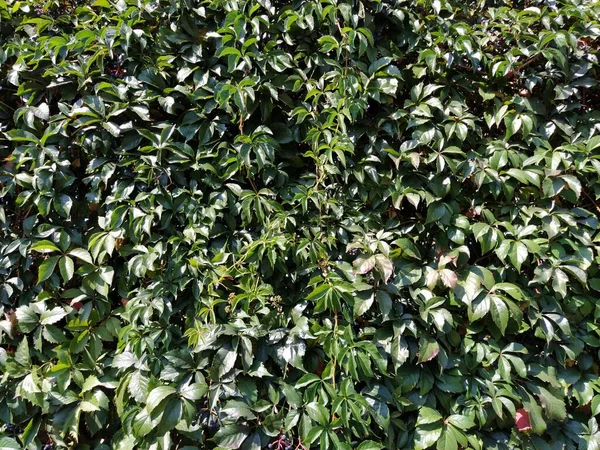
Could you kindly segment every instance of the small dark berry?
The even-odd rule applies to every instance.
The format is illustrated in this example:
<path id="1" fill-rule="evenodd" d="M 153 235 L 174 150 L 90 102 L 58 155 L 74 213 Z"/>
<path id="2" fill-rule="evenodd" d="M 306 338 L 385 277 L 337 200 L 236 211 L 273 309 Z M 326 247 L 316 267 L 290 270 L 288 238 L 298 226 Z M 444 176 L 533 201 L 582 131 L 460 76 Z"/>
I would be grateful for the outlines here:
<path id="1" fill-rule="evenodd" d="M 200 419 L 199 417 L 200 422 L 204 422 L 209 418 L 209 414 L 207 410 L 203 410 L 200 415 Z"/>

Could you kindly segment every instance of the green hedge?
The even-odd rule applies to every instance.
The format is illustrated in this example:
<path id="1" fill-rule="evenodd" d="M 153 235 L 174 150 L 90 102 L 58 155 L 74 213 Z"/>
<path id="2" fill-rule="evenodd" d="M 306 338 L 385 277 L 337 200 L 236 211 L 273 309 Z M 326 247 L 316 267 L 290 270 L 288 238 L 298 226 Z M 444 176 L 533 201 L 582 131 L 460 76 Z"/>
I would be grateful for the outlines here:
<path id="1" fill-rule="evenodd" d="M 427 449 L 599 449 L 600 365 L 600 199 L 600 3 L 584 0 L 327 0 L 317 1 L 249 0 L 0 0 L 0 327 L 0 448 L 152 449 Z"/>

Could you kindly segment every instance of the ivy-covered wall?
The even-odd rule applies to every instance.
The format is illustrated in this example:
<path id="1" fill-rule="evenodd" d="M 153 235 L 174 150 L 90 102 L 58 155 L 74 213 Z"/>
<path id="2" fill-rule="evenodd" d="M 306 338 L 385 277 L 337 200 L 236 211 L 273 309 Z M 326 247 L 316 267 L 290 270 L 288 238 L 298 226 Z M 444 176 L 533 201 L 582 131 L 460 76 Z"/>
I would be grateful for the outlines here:
<path id="1" fill-rule="evenodd" d="M 475 449 L 599 450 L 600 284 L 599 264 L 600 160 L 600 4 L 586 0 L 293 0 L 0 0 L 0 449 L 262 449 Z"/>

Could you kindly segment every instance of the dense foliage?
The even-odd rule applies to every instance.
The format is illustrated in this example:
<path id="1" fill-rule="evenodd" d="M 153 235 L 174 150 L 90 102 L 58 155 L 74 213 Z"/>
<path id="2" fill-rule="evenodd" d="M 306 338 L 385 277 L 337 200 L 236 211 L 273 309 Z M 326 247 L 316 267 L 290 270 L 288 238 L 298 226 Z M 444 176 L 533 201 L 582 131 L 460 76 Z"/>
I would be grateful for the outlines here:
<path id="1" fill-rule="evenodd" d="M 0 449 L 67 447 L 83 449 L 423 449 L 598 449 L 600 314 L 600 89 L 599 85 L 600 4 L 584 0 L 397 0 L 117 0 L 0 0 L 0 309 Z"/>

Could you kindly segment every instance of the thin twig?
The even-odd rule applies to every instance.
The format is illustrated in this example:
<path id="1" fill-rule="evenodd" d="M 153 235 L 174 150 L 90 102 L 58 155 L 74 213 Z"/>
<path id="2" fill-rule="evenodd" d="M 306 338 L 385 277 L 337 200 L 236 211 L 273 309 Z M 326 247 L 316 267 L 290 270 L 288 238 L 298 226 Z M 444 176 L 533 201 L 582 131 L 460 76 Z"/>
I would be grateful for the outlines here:
<path id="1" fill-rule="evenodd" d="M 600 208 L 596 202 L 596 200 L 591 197 L 585 190 L 582 190 L 582 191 L 585 195 L 592 203 L 596 209 L 599 214 L 600 212 Z"/>

